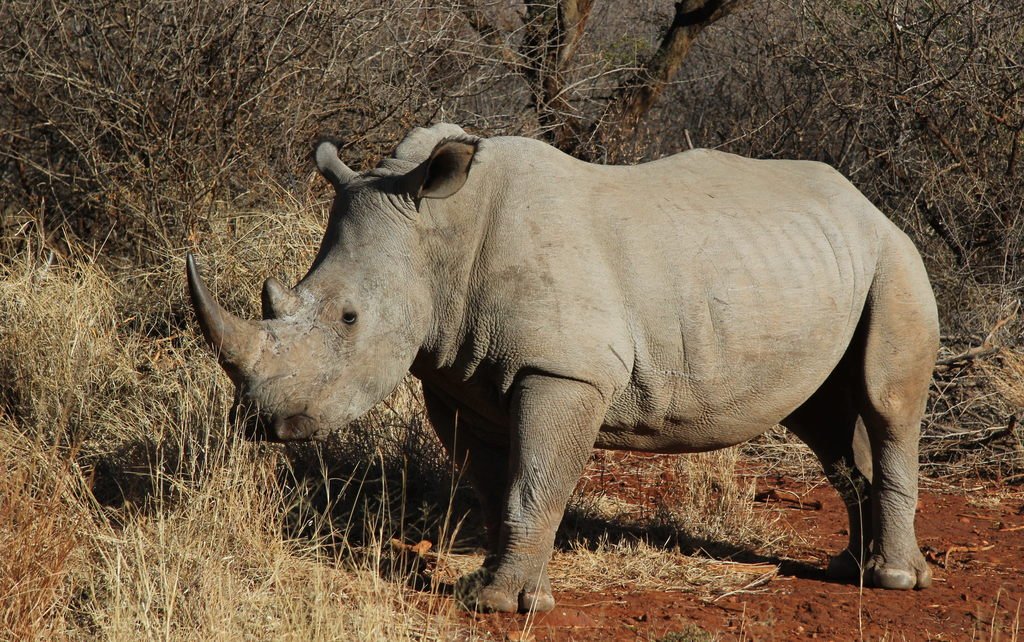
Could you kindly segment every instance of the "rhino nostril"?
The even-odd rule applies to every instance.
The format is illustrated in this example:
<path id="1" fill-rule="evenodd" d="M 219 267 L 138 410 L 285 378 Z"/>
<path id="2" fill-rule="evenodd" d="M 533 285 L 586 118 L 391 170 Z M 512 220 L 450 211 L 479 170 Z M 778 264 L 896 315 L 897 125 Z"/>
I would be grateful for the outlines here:
<path id="1" fill-rule="evenodd" d="M 307 415 L 299 413 L 283 418 L 275 418 L 273 425 L 273 432 L 280 440 L 307 440 L 312 438 L 317 432 L 317 422 Z"/>

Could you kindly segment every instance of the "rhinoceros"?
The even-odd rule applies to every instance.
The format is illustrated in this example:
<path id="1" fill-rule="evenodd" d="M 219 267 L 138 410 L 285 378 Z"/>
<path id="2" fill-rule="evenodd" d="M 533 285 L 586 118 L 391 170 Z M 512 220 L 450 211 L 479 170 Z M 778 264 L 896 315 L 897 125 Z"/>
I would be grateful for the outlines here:
<path id="1" fill-rule="evenodd" d="M 909 238 L 831 166 L 808 161 L 756 160 L 700 148 L 636 166 L 604 166 L 580 161 L 542 142 L 522 137 L 474 137 L 450 123 L 414 129 L 377 168 L 358 174 L 340 161 L 337 144 L 324 140 L 315 147 L 315 164 L 336 192 L 322 243 L 307 274 L 291 289 L 270 276 L 262 288 L 263 320 L 243 320 L 221 308 L 201 279 L 191 254 L 186 259 L 190 294 L 203 333 L 236 386 L 235 412 L 252 417 L 244 429 L 250 438 L 307 441 L 344 426 L 390 394 L 409 371 L 420 380 L 431 425 L 478 493 L 486 529 L 487 556 L 468 605 L 485 611 L 550 610 L 554 605 L 547 569 L 557 526 L 593 448 L 689 454 L 741 444 L 780 423 L 810 447 L 848 507 L 850 542 L 828 565 L 828 574 L 888 589 L 927 588 L 932 578 L 915 537 L 919 430 L 939 340 L 936 305 L 921 258 Z"/>

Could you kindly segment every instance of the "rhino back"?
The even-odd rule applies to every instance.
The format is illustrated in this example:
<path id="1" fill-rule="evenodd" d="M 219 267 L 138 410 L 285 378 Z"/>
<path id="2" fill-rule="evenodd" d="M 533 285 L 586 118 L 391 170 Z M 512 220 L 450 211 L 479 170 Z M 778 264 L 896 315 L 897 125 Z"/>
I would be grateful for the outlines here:
<path id="1" fill-rule="evenodd" d="M 465 381 L 480 373 L 506 392 L 523 372 L 542 372 L 588 382 L 597 387 L 611 404 L 598 446 L 667 451 L 706 450 L 746 440 L 789 414 L 818 388 L 842 357 L 856 329 L 877 262 L 880 244 L 899 231 L 850 184 L 825 164 L 786 161 L 757 161 L 700 149 L 636 167 L 606 167 L 583 163 L 528 139 L 490 139 L 484 168 L 502 177 L 490 211 L 490 220 L 468 293 L 470 316 L 460 367 Z"/>

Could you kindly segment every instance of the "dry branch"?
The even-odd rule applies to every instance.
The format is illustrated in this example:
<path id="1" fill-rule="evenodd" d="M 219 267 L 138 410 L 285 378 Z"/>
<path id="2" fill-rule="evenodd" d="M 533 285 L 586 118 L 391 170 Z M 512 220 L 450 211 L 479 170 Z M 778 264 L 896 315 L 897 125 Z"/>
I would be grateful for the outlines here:
<path id="1" fill-rule="evenodd" d="M 533 105 L 542 128 L 547 131 L 553 143 L 561 149 L 571 149 L 577 146 L 582 128 L 577 112 L 566 96 L 566 83 L 565 78 L 585 30 L 592 8 L 593 0 L 562 0 L 554 4 L 532 3 L 528 5 L 526 29 L 522 44 L 522 56 L 527 62 L 523 71 L 533 90 Z"/>
<path id="2" fill-rule="evenodd" d="M 971 348 L 953 356 L 937 360 L 936 363 L 936 369 L 941 371 L 953 366 L 964 365 L 972 361 L 996 354 L 1000 351 L 1000 348 L 995 346 L 983 346 Z"/>
<path id="3" fill-rule="evenodd" d="M 750 0 L 685 0 L 676 3 L 672 23 L 662 39 L 657 51 L 632 78 L 621 86 L 607 112 L 599 124 L 601 138 L 606 141 L 619 141 L 632 133 L 641 119 L 648 111 L 677 73 L 699 35 L 710 25 L 747 5 Z"/>
<path id="4" fill-rule="evenodd" d="M 976 360 L 1000 353 L 1001 348 L 994 344 L 995 337 L 999 330 L 1015 319 L 1020 309 L 1020 301 L 1015 301 L 1010 310 L 996 321 L 986 335 L 980 346 L 973 347 L 953 356 L 937 360 L 935 366 L 937 371 L 943 371 L 953 366 L 965 365 Z"/>
<path id="5" fill-rule="evenodd" d="M 524 73 L 524 64 L 519 54 L 508 43 L 502 31 L 489 21 L 480 6 L 473 2 L 466 2 L 462 8 L 462 13 L 473 30 L 483 39 L 485 43 L 497 53 L 498 57 L 511 72 Z"/>

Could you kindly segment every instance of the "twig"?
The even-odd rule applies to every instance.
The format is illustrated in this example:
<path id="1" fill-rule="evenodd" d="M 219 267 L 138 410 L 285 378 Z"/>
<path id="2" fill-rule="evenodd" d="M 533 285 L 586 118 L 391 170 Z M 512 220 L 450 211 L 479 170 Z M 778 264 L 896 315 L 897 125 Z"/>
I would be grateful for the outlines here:
<path id="1" fill-rule="evenodd" d="M 1020 308 L 1020 301 L 1018 300 L 1013 303 L 1013 309 L 1008 314 L 1001 318 L 995 323 L 985 339 L 982 345 L 991 345 L 997 331 L 1003 326 L 1015 318 Z"/>
<path id="2" fill-rule="evenodd" d="M 994 344 L 995 335 L 1001 328 L 1015 318 L 1020 310 L 1021 302 L 1018 300 L 1013 303 L 1012 308 L 1008 313 L 997 320 L 986 335 L 980 346 L 970 348 L 959 354 L 942 359 L 937 360 L 935 366 L 937 370 L 943 371 L 954 365 L 958 365 L 993 355 L 1000 351 L 1000 347 Z"/>
<path id="3" fill-rule="evenodd" d="M 986 544 L 988 545 L 970 546 L 964 546 L 954 545 L 949 547 L 946 552 L 943 561 L 943 567 L 948 569 L 952 553 L 957 552 L 980 552 L 990 550 L 996 546 L 993 544 Z"/>
<path id="4" fill-rule="evenodd" d="M 759 577 L 741 588 L 726 592 L 718 596 L 711 600 L 712 603 L 729 596 L 745 592 L 749 592 L 752 589 L 763 585 L 769 582 L 777 573 L 777 569 L 774 570 Z"/>

